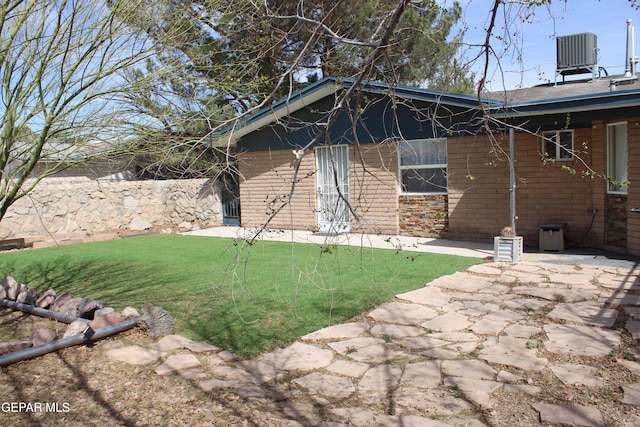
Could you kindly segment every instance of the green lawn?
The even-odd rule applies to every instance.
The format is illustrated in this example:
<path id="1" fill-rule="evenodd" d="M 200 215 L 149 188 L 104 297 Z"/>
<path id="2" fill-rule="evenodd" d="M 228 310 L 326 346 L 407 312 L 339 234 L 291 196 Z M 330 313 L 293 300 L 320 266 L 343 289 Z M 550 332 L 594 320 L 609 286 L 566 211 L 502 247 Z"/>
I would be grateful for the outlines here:
<path id="1" fill-rule="evenodd" d="M 172 314 L 178 333 L 200 341 L 206 341 L 244 356 L 249 356 L 278 347 L 300 336 L 331 324 L 343 322 L 391 298 L 396 294 L 419 288 L 435 278 L 462 270 L 481 261 L 474 258 L 378 249 L 275 242 L 258 242 L 249 248 L 243 242 L 230 239 L 176 235 L 153 235 L 97 243 L 5 253 L 0 254 L 0 276 L 12 275 L 20 282 L 39 289 L 54 288 L 58 294 L 68 290 L 77 296 L 94 298 L 119 310 L 130 304 L 138 309 L 149 302 L 165 308 Z"/>

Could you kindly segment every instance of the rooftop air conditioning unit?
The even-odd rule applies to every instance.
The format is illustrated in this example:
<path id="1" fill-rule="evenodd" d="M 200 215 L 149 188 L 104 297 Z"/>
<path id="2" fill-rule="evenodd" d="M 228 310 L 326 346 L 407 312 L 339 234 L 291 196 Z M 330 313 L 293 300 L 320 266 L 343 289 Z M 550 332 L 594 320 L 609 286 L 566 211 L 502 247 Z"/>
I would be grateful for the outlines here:
<path id="1" fill-rule="evenodd" d="M 556 73 L 563 76 L 576 74 L 591 73 L 595 76 L 598 70 L 597 61 L 597 52 L 598 50 L 597 37 L 594 33 L 589 32 L 557 37 L 556 41 L 557 53 L 557 66 Z"/>

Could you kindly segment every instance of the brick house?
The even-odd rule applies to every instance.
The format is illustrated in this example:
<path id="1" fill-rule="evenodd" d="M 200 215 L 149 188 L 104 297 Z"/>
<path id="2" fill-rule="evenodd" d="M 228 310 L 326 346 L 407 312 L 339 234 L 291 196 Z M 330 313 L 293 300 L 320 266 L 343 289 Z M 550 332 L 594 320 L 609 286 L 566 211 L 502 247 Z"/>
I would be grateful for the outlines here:
<path id="1" fill-rule="evenodd" d="M 514 127 L 514 159 L 517 229 L 527 246 L 537 246 L 541 224 L 563 224 L 565 247 L 596 247 L 640 256 L 640 214 L 631 211 L 640 205 L 640 164 L 640 84 L 634 79 L 600 79 L 537 87 L 487 96 L 480 107 L 477 97 L 406 87 L 390 87 L 377 83 L 366 83 L 344 111 L 333 118 L 330 113 L 348 83 L 327 77 L 248 118 L 230 138 L 238 150 L 242 226 L 314 230 L 320 232 L 364 232 L 490 242 L 511 220 L 508 127 Z M 300 157 L 300 167 L 295 174 L 296 158 Z M 326 133 L 324 122 L 333 122 Z M 314 145 L 301 152 L 312 140 Z M 296 189 L 290 194 L 292 181 Z"/>

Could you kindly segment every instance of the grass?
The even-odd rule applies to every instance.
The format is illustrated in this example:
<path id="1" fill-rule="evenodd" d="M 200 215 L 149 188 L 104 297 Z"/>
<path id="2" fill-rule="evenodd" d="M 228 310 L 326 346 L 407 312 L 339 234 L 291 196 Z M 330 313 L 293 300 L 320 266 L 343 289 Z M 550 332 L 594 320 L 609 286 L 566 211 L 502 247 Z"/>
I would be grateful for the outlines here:
<path id="1" fill-rule="evenodd" d="M 442 255 L 356 247 L 272 242 L 259 242 L 249 247 L 237 240 L 183 235 L 152 235 L 97 243 L 4 253 L 0 254 L 0 276 L 12 275 L 17 280 L 41 291 L 51 287 L 59 294 L 68 290 L 75 295 L 98 299 L 105 305 L 119 310 L 129 305 L 140 309 L 145 303 L 152 303 L 168 310 L 174 319 L 178 333 L 199 341 L 205 341 L 244 356 L 250 356 L 282 346 L 300 336 L 331 324 L 343 322 L 391 298 L 396 294 L 419 288 L 435 278 L 461 270 L 478 263 L 479 259 Z"/>

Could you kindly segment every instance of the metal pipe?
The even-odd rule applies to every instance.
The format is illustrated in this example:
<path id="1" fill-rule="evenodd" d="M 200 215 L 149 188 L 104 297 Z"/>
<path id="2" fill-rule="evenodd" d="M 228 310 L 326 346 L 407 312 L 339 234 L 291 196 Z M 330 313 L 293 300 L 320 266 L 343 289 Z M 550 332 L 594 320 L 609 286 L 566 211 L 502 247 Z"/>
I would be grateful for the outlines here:
<path id="1" fill-rule="evenodd" d="M 15 309 L 32 314 L 50 318 L 66 323 L 71 323 L 78 320 L 82 321 L 90 324 L 91 320 L 68 315 L 66 314 L 56 312 L 49 310 L 36 307 L 26 304 L 19 303 L 6 299 L 0 299 L 0 305 Z"/>
<path id="2" fill-rule="evenodd" d="M 134 318 L 117 324 L 108 326 L 94 331 L 89 327 L 81 334 L 76 335 L 47 343 L 41 345 L 5 355 L 0 357 L 0 367 L 5 366 L 24 360 L 35 357 L 64 348 L 100 339 L 132 328 L 138 324 L 138 318 Z"/>
<path id="3" fill-rule="evenodd" d="M 513 128 L 509 128 L 509 157 L 510 179 L 510 225 L 513 231 L 517 236 L 516 227 L 516 222 L 517 218 L 516 211 L 516 189 L 515 166 L 515 133 Z"/>

